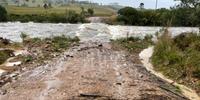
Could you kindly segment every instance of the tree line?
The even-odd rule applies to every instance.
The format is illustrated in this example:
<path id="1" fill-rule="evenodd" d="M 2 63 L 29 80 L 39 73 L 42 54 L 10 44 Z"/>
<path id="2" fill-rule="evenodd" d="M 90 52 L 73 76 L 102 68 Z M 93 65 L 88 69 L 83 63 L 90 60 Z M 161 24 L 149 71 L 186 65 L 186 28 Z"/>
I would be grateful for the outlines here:
<path id="1" fill-rule="evenodd" d="M 200 0 L 178 0 L 182 2 L 178 5 L 169 9 L 162 8 L 160 9 L 155 10 L 145 9 L 136 9 L 131 7 L 127 7 L 123 8 L 118 11 L 117 21 L 126 25 L 130 25 L 149 26 L 168 26 L 166 25 L 173 26 L 200 26 Z"/>
<path id="2" fill-rule="evenodd" d="M 85 18 L 91 16 L 95 15 L 94 14 L 94 10 L 93 8 L 89 8 L 85 10 L 85 8 L 83 7 L 79 8 L 81 9 L 81 13 L 77 13 L 76 11 L 70 10 L 66 10 L 66 13 L 64 14 L 58 14 L 54 13 L 48 14 L 27 14 L 23 15 L 17 14 L 8 14 L 5 8 L 1 6 L 0 7 L 0 22 L 14 21 L 27 22 L 31 21 L 36 22 L 40 22 L 57 23 L 84 23 L 86 22 Z"/>

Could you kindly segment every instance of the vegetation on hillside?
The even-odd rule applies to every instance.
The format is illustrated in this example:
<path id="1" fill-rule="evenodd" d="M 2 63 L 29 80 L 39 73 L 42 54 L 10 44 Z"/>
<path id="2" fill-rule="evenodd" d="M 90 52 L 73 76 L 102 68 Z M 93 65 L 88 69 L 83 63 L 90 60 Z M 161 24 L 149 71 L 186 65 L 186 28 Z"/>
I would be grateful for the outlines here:
<path id="1" fill-rule="evenodd" d="M 86 22 L 85 18 L 91 16 L 109 16 L 113 14 L 114 12 L 115 11 L 109 8 L 97 7 L 91 8 L 91 6 L 87 6 L 85 5 L 80 7 L 80 5 L 66 5 L 68 6 L 46 8 L 38 7 L 33 8 L 29 7 L 20 7 L 10 6 L 6 6 L 6 9 L 4 7 L 0 7 L 0 13 L 2 17 L 0 18 L 0 22 L 5 21 L 14 21 L 27 22 L 31 21 L 35 22 L 39 22 L 58 23 L 82 23 Z M 86 11 L 85 9 L 86 7 Z M 5 10 L 7 9 L 7 11 Z M 6 12 L 8 11 L 8 13 Z"/>
<path id="2" fill-rule="evenodd" d="M 35 14 L 33 15 L 48 14 L 53 14 L 51 13 L 58 14 L 65 14 L 67 8 L 67 10 L 72 10 L 76 12 L 77 13 L 81 13 L 81 11 L 80 7 L 84 7 L 86 9 L 93 9 L 94 11 L 94 15 L 97 16 L 110 16 L 114 14 L 115 14 L 116 11 L 110 8 L 102 6 L 98 6 L 84 5 L 65 5 L 67 6 L 54 7 L 46 9 L 45 9 L 42 7 L 21 7 L 11 6 L 7 6 L 6 8 L 9 14 L 25 15 L 30 14 L 30 15 Z"/>
<path id="3" fill-rule="evenodd" d="M 172 39 L 169 35 L 168 32 L 165 32 L 159 39 L 155 46 L 154 51 L 152 58 L 152 62 L 154 66 L 155 70 L 162 72 L 165 75 L 177 81 L 178 82 L 183 82 L 183 83 L 188 85 L 191 86 L 197 90 L 200 90 L 200 37 L 198 34 L 192 33 L 187 33 L 179 35 Z M 200 92 L 200 91 L 198 91 L 196 92 Z"/>
<path id="4" fill-rule="evenodd" d="M 33 15 L 29 14 L 24 15 L 18 14 L 10 14 L 8 18 L 9 21 L 16 21 L 27 22 L 31 21 L 36 22 L 42 22 L 57 23 L 78 23 L 78 22 L 82 23 L 86 22 L 85 20 L 86 14 L 81 12 L 80 14 L 75 11 L 71 10 L 66 10 L 64 14 L 58 14 L 54 13 L 50 14 L 31 14 Z"/>

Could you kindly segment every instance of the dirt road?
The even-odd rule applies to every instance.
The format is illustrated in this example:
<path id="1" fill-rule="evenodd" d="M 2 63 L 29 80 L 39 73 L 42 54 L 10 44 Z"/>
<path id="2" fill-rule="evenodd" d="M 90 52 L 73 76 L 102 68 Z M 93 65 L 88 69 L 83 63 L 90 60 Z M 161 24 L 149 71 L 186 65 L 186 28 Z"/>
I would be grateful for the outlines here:
<path id="1" fill-rule="evenodd" d="M 101 44 L 102 43 L 87 42 L 71 48 L 62 55 L 54 59 L 44 66 L 40 66 L 33 70 L 26 72 L 19 76 L 18 80 L 4 86 L 3 89 L 8 91 L 5 95 L 0 95 L 0 100 L 49 100 L 86 99 L 117 99 L 146 100 L 144 99 L 153 100 L 166 100 L 170 99 L 177 100 L 184 100 L 184 98 L 179 94 L 173 91 L 174 87 L 164 82 L 160 79 L 150 74 L 145 69 L 139 62 L 138 63 L 139 59 L 138 55 L 133 55 L 131 56 L 126 53 L 122 51 L 116 51 L 111 49 L 111 45 L 107 43 Z"/>

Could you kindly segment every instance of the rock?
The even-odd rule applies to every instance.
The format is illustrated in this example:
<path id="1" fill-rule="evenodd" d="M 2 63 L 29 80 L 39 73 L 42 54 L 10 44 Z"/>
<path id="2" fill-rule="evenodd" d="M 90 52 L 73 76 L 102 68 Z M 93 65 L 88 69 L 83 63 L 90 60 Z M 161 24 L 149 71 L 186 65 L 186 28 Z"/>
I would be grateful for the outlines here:
<path id="1" fill-rule="evenodd" d="M 1 89 L 0 90 L 0 95 L 5 95 L 7 92 L 7 90 Z"/>
<path id="2" fill-rule="evenodd" d="M 73 57 L 75 56 L 70 55 L 66 55 L 66 57 L 74 58 Z"/>
<path id="3" fill-rule="evenodd" d="M 1 36 L 0 39 L 0 43 L 4 43 L 2 44 L 7 45 L 10 43 L 10 40 L 2 38 Z"/>
<path id="4" fill-rule="evenodd" d="M 116 85 L 122 85 L 122 83 L 116 83 Z"/>
<path id="5" fill-rule="evenodd" d="M 1 72 L 0 75 L 0 77 L 3 76 L 7 75 L 9 73 L 7 72 Z"/>
<path id="6" fill-rule="evenodd" d="M 98 47 L 102 47 L 104 45 L 100 44 L 99 43 Z"/>
<path id="7" fill-rule="evenodd" d="M 10 74 L 10 77 L 15 77 L 19 74 L 16 73 L 12 73 L 14 74 Z"/>

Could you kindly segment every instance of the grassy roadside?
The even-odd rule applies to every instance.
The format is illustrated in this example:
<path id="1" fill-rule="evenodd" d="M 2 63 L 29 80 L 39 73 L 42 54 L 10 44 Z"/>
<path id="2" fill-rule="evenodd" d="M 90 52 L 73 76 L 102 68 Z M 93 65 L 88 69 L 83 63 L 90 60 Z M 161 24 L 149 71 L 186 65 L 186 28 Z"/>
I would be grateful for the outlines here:
<path id="1" fill-rule="evenodd" d="M 172 39 L 169 35 L 168 32 L 165 32 L 158 40 L 158 41 L 155 45 L 154 52 L 152 58 L 152 62 L 154 66 L 155 70 L 162 72 L 164 75 L 182 84 L 184 84 L 196 90 L 199 95 L 200 91 L 200 36 L 194 33 L 187 33 L 179 35 Z"/>
<path id="2" fill-rule="evenodd" d="M 137 54 L 141 52 L 141 50 L 145 49 L 146 48 L 151 45 L 153 45 L 152 36 L 147 36 L 143 39 L 142 39 L 135 37 L 121 38 L 122 39 L 112 40 L 111 44 L 112 43 L 114 49 L 125 50 L 129 51 L 129 52 Z"/>

